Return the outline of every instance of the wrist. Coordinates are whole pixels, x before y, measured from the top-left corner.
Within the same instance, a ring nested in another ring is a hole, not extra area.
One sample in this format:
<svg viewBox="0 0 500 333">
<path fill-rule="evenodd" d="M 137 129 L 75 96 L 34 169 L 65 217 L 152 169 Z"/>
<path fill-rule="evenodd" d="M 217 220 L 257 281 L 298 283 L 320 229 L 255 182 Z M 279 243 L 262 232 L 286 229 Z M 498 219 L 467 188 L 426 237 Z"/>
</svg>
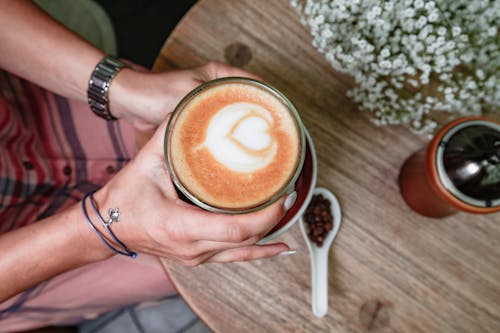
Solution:
<svg viewBox="0 0 500 333">
<path fill-rule="evenodd" d="M 125 119 L 129 120 L 135 116 L 134 111 L 136 109 L 138 102 L 136 96 L 136 91 L 133 86 L 135 81 L 138 79 L 139 73 L 130 68 L 123 68 L 116 76 L 113 80 L 108 92 L 110 110 L 113 116 L 119 119 Z"/>
<path fill-rule="evenodd" d="M 129 121 L 138 131 L 145 132 L 150 132 L 156 129 L 159 124 L 163 122 L 166 114 L 171 111 L 171 105 L 176 99 L 170 90 L 169 85 L 164 74 L 154 74 L 149 72 L 139 71 L 129 68 L 125 68 L 117 74 L 110 87 L 109 92 L 109 102 L 111 112 L 115 117 Z"/>
<path fill-rule="evenodd" d="M 125 215 L 127 223 L 119 223 L 122 219 L 123 202 L 114 190 L 108 191 L 109 184 L 98 192 L 90 192 L 83 198 L 82 207 L 85 207 L 85 212 L 82 212 L 87 220 L 88 227 L 93 232 L 95 237 L 101 241 L 101 245 L 114 254 L 118 254 L 128 256 L 134 258 L 138 255 L 133 249 L 129 248 L 129 244 L 136 244 L 130 240 L 130 229 L 134 226 L 129 222 L 132 221 L 130 211 L 125 210 Z"/>
<path fill-rule="evenodd" d="M 102 60 L 98 62 L 93 71 L 88 82 L 87 97 L 90 109 L 98 116 L 108 121 L 116 120 L 117 118 L 112 115 L 109 105 L 109 89 L 113 80 L 122 69 L 129 66 L 114 56 L 105 56 Z"/>
<path fill-rule="evenodd" d="M 116 118 L 125 119 L 131 123 L 135 128 L 141 131 L 149 131 L 153 126 L 156 121 L 154 118 L 154 104 L 159 100 L 152 96 L 154 89 L 154 75 L 147 72 L 138 71 L 131 68 L 124 68 L 117 74 L 110 87 L 109 92 L 109 104 L 111 112 Z"/>
<path fill-rule="evenodd" d="M 81 241 L 81 247 L 89 261 L 97 261 L 106 259 L 114 255 L 113 251 L 105 245 L 98 235 L 97 232 L 99 233 L 107 239 L 109 238 L 104 227 L 97 214 L 92 207 L 88 198 L 84 202 L 79 204 L 79 213 L 82 217 L 78 228 Z M 104 202 L 106 195 L 106 189 L 104 188 L 93 194 L 95 195 L 100 202 Z M 85 207 L 86 217 L 83 211 L 83 207 Z M 92 225 L 92 227 L 87 220 L 87 216 L 90 221 Z"/>
</svg>

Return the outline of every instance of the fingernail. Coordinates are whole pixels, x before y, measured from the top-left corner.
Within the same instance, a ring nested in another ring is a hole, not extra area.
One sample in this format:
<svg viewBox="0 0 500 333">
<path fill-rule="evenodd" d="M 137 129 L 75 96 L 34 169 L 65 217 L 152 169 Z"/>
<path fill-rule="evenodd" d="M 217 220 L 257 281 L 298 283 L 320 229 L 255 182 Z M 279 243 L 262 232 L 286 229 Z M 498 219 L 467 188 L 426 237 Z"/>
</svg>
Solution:
<svg viewBox="0 0 500 333">
<path fill-rule="evenodd" d="M 284 205 L 285 210 L 287 211 L 293 206 L 296 201 L 297 197 L 297 193 L 298 192 L 294 191 L 288 195 L 285 200 Z"/>
<path fill-rule="evenodd" d="M 284 251 L 279 253 L 279 254 L 276 255 L 278 256 L 287 256 L 295 254 L 298 251 L 294 250 L 287 250 L 289 251 Z"/>
</svg>

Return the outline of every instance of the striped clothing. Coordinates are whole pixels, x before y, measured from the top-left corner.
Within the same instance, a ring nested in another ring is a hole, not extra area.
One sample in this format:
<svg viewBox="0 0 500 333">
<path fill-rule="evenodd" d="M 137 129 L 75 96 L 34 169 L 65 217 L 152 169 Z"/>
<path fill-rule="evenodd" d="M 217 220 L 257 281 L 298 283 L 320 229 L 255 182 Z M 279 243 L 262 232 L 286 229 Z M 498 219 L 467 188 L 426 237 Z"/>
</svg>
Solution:
<svg viewBox="0 0 500 333">
<path fill-rule="evenodd" d="M 133 128 L 123 121 L 107 122 L 94 115 L 86 104 L 66 99 L 0 70 L 0 234 L 35 222 L 77 203 L 88 192 L 104 185 L 135 153 L 135 136 Z M 86 318 L 91 318 L 102 312 L 130 304 L 161 298 L 176 292 L 158 259 L 141 253 L 135 260 L 121 256 L 116 256 L 66 272 L 25 291 L 0 304 L 0 332 L 12 332 L 56 324 L 74 324 Z"/>
<path fill-rule="evenodd" d="M 135 150 L 135 141 L 133 129 L 124 122 L 107 122 L 95 116 L 85 104 L 60 97 L 26 81 L 0 70 L 0 233 L 24 226 L 51 215 L 79 201 L 85 193 L 98 188 L 107 182 L 131 157 Z"/>
</svg>

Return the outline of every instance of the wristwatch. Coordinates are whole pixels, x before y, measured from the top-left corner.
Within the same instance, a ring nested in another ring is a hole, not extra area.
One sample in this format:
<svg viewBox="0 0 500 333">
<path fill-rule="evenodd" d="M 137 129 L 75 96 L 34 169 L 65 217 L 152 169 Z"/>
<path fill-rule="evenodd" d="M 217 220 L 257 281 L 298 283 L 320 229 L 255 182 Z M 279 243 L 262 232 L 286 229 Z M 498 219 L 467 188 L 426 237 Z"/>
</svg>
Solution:
<svg viewBox="0 0 500 333">
<path fill-rule="evenodd" d="M 111 56 L 105 56 L 96 66 L 89 80 L 87 92 L 88 101 L 90 109 L 97 115 L 109 121 L 115 120 L 117 119 L 111 113 L 109 109 L 108 90 L 111 82 L 118 72 L 123 68 L 130 67 L 115 57 Z"/>
</svg>

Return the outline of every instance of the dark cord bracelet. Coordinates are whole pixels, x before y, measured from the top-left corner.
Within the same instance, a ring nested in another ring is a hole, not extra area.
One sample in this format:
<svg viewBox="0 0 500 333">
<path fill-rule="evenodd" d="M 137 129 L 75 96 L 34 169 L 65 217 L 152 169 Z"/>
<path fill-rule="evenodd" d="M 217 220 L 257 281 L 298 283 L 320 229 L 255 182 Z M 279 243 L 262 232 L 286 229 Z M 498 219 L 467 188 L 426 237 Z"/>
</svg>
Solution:
<svg viewBox="0 0 500 333">
<path fill-rule="evenodd" d="M 137 254 L 129 249 L 123 242 L 119 240 L 109 226 L 109 223 L 104 220 L 97 207 L 95 201 L 93 197 L 93 192 L 90 192 L 89 196 L 90 202 L 96 214 L 101 222 L 103 226 L 110 235 L 111 235 L 115 242 L 119 244 L 123 249 L 125 251 L 129 254 L 128 255 L 134 258 L 138 255 Z"/>
<path fill-rule="evenodd" d="M 114 252 L 122 255 L 129 256 L 135 259 L 137 257 L 137 253 L 129 249 L 123 242 L 119 240 L 106 223 L 99 212 L 93 198 L 93 192 L 88 192 L 82 200 L 82 211 L 88 223 L 91 228 L 103 242 L 104 244 Z M 109 233 L 116 243 L 118 243 L 123 250 L 118 249 L 109 242 L 95 226 L 92 222 L 87 212 L 85 204 L 87 198 L 89 198 L 92 206 L 98 217 L 103 223 L 103 225 L 107 232 Z"/>
</svg>

